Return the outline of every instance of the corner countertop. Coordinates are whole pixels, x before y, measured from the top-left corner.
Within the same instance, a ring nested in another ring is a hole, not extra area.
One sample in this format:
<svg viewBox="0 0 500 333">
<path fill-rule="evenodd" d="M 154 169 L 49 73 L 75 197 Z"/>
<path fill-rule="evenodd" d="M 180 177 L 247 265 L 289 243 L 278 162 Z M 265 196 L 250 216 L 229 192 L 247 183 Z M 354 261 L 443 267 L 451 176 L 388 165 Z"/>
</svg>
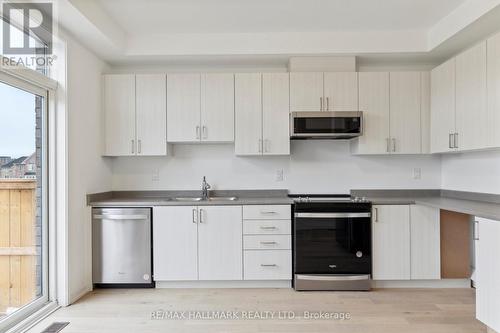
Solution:
<svg viewBox="0 0 500 333">
<path fill-rule="evenodd" d="M 470 192 L 466 192 L 445 190 L 353 190 L 352 195 L 365 197 L 375 205 L 402 205 L 415 204 L 433 207 L 440 209 L 462 213 L 484 218 L 500 221 L 500 195 Z"/>
<path fill-rule="evenodd" d="M 200 191 L 118 191 L 90 194 L 87 197 L 87 202 L 89 206 L 96 207 L 127 207 L 131 206 L 135 207 L 140 206 L 144 207 L 157 206 L 184 206 L 237 205 L 289 205 L 293 204 L 293 200 L 288 197 L 288 190 L 240 190 L 236 191 L 211 191 L 210 197 L 237 197 L 237 199 L 232 201 L 222 200 L 204 200 L 200 201 L 178 200 L 172 200 L 172 198 L 179 197 L 196 197 L 200 196 Z"/>
</svg>

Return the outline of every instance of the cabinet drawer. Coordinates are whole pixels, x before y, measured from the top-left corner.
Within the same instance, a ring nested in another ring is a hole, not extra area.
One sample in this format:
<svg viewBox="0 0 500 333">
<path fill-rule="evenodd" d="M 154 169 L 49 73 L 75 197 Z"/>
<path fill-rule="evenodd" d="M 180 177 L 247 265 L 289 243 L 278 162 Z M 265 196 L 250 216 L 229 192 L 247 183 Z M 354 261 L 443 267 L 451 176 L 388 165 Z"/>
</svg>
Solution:
<svg viewBox="0 0 500 333">
<path fill-rule="evenodd" d="M 244 251 L 244 280 L 291 280 L 292 276 L 291 263 L 292 260 L 291 255 L 291 251 L 287 250 L 267 250 L 263 251 Z"/>
<path fill-rule="evenodd" d="M 246 235 L 276 234 L 287 235 L 291 235 L 291 224 L 290 220 L 244 220 L 243 223 L 243 233 Z"/>
<path fill-rule="evenodd" d="M 243 235 L 244 250 L 256 250 L 279 249 L 284 249 L 288 250 L 291 249 L 291 235 Z"/>
<path fill-rule="evenodd" d="M 285 219 L 289 220 L 291 217 L 291 210 L 290 205 L 250 205 L 248 206 L 243 206 L 243 219 L 273 219 L 271 220 L 280 219 Z"/>
</svg>

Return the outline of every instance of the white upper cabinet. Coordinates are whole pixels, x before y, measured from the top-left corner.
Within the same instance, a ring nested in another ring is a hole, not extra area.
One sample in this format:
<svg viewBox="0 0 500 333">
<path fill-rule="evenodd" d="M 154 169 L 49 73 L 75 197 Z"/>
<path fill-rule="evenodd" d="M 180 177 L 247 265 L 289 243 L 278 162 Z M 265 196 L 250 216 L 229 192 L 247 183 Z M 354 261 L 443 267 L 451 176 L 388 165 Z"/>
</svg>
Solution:
<svg viewBox="0 0 500 333">
<path fill-rule="evenodd" d="M 494 147 L 500 147 L 500 131 L 497 129 L 500 128 L 500 34 L 498 34 L 487 41 L 487 67 L 488 71 L 487 75 L 488 99 L 488 120 L 486 125 L 490 134 L 490 142 L 489 146 Z"/>
<path fill-rule="evenodd" d="M 326 104 L 324 100 L 323 81 L 323 72 L 292 72 L 290 75 L 290 112 L 313 111 L 323 111 Z"/>
<path fill-rule="evenodd" d="M 456 57 L 456 123 L 457 133 L 455 145 L 459 150 L 471 150 L 484 148 L 489 146 L 489 141 L 488 120 L 489 122 L 487 103 L 487 51 L 486 42 L 483 42 Z"/>
<path fill-rule="evenodd" d="M 135 105 L 136 101 L 135 88 L 135 75 L 103 75 L 104 93 L 104 110 L 105 132 L 105 142 L 104 155 L 109 156 L 124 156 L 135 155 L 136 151 L 135 116 Z"/>
<path fill-rule="evenodd" d="M 453 142 L 456 131 L 455 116 L 455 98 L 456 94 L 455 83 L 455 57 L 441 65 L 431 71 L 431 143 L 431 153 L 441 153 L 455 150 Z"/>
<path fill-rule="evenodd" d="M 256 74 L 252 73 L 235 74 L 235 124 L 236 128 L 235 143 L 235 155 L 286 155 L 290 154 L 289 129 L 289 73 Z"/>
<path fill-rule="evenodd" d="M 201 140 L 205 142 L 234 142 L 234 74 L 231 73 L 227 74 L 201 74 Z"/>
<path fill-rule="evenodd" d="M 262 78 L 260 73 L 243 73 L 235 75 L 235 151 L 236 155 L 262 155 Z"/>
<path fill-rule="evenodd" d="M 137 155 L 146 155 L 150 156 L 157 155 L 167 155 L 166 120 L 166 75 L 136 75 L 136 118 L 137 140 Z"/>
<path fill-rule="evenodd" d="M 359 107 L 363 114 L 363 135 L 352 142 L 353 152 L 359 154 L 385 154 L 389 152 L 388 140 L 390 136 L 389 127 L 390 123 L 389 88 L 389 73 L 385 72 L 361 72 L 359 75 Z"/>
<path fill-rule="evenodd" d="M 162 155 L 167 155 L 166 130 L 166 100 L 165 75 L 104 75 L 104 106 L 105 128 L 105 150 L 104 155 L 109 156 Z"/>
<path fill-rule="evenodd" d="M 358 72 L 325 72 L 324 75 L 324 101 L 323 99 L 324 106 L 323 110 L 328 111 L 358 111 Z"/>
<path fill-rule="evenodd" d="M 266 74 L 262 74 L 262 111 L 263 155 L 290 155 L 289 117 L 289 73 L 274 73 Z"/>
<path fill-rule="evenodd" d="M 390 122 L 391 154 L 419 154 L 422 152 L 421 145 L 421 72 L 394 72 L 390 74 Z"/>
<path fill-rule="evenodd" d="M 420 120 L 421 128 L 421 146 L 422 154 L 430 154 L 430 144 L 431 108 L 431 97 L 430 99 L 431 91 L 431 83 L 430 72 L 422 72 L 421 75 L 421 122 Z"/>
<path fill-rule="evenodd" d="M 170 142 L 189 142 L 200 141 L 201 137 L 200 114 L 201 89 L 200 74 L 167 74 L 167 140 Z"/>
</svg>

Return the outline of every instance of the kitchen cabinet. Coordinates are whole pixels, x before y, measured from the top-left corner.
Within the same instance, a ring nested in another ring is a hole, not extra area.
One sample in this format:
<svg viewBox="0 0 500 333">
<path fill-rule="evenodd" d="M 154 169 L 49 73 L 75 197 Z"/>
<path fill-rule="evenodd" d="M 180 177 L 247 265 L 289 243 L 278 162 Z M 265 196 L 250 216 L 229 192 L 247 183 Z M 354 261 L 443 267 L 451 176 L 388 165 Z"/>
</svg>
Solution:
<svg viewBox="0 0 500 333">
<path fill-rule="evenodd" d="M 441 278 L 440 245 L 440 209 L 418 205 L 410 205 L 410 227 L 411 279 L 416 280 L 437 280 Z"/>
<path fill-rule="evenodd" d="M 198 243 L 199 280 L 242 280 L 243 276 L 242 267 L 242 210 L 241 206 L 203 206 L 199 208 Z"/>
<path fill-rule="evenodd" d="M 359 75 L 359 106 L 364 118 L 363 135 L 351 142 L 351 153 L 362 155 L 375 154 L 420 154 L 425 152 L 422 148 L 422 135 L 423 131 L 422 112 L 428 116 L 428 92 L 421 90 L 429 85 L 429 75 L 424 72 L 395 72 L 391 73 L 383 72 L 371 73 L 362 71 Z"/>
<path fill-rule="evenodd" d="M 235 155 L 290 155 L 289 129 L 289 73 L 273 73 L 267 74 L 243 73 L 235 75 L 235 124 L 236 128 L 235 145 Z"/>
<path fill-rule="evenodd" d="M 219 280 L 242 280 L 242 206 L 165 206 L 153 208 L 153 240 L 154 280 L 159 281 Z"/>
<path fill-rule="evenodd" d="M 487 40 L 487 82 L 488 94 L 487 92 L 488 100 L 488 121 L 485 125 L 490 133 L 491 137 L 490 147 L 500 147 L 500 131 L 496 130 L 500 127 L 500 33 Z"/>
<path fill-rule="evenodd" d="M 155 281 L 191 281 L 198 280 L 198 246 L 197 242 L 198 228 L 198 208 L 193 206 L 167 206 L 163 207 L 154 207 L 153 212 L 153 276 Z"/>
<path fill-rule="evenodd" d="M 290 112 L 313 111 L 358 111 L 358 72 L 292 72 L 290 75 Z"/>
<path fill-rule="evenodd" d="M 234 142 L 234 74 L 167 74 L 167 125 L 167 138 L 169 142 Z"/>
<path fill-rule="evenodd" d="M 487 49 L 486 42 L 482 42 L 476 46 L 464 52 L 456 57 L 456 129 L 455 146 L 461 151 L 485 148 L 489 146 L 490 133 L 487 125 L 490 120 L 488 116 L 487 99 Z"/>
<path fill-rule="evenodd" d="M 166 129 L 166 98 L 165 75 L 103 75 L 104 93 L 105 149 L 104 156 L 167 155 Z"/>
<path fill-rule="evenodd" d="M 441 266 L 440 261 L 440 222 L 439 209 L 417 205 L 373 205 L 373 225 L 372 229 L 373 237 L 373 280 L 436 280 L 441 278 L 440 273 Z"/>
<path fill-rule="evenodd" d="M 455 98 L 456 94 L 455 83 L 455 57 L 441 65 L 431 71 L 431 153 L 440 153 L 449 152 L 455 150 L 453 143 L 454 135 L 456 131 L 455 120 Z"/>
<path fill-rule="evenodd" d="M 500 318 L 498 315 L 500 312 L 500 264 L 498 260 L 500 253 L 500 222 L 481 218 L 476 218 L 475 237 L 477 241 L 476 268 L 476 318 L 482 322 L 490 328 L 496 331 L 500 331 Z"/>
<path fill-rule="evenodd" d="M 373 206 L 373 225 L 372 229 L 373 237 L 373 251 L 372 255 L 373 269 L 373 280 L 408 280 L 411 278 L 410 249 L 410 211 L 408 205 L 384 205 L 382 206 Z"/>
</svg>

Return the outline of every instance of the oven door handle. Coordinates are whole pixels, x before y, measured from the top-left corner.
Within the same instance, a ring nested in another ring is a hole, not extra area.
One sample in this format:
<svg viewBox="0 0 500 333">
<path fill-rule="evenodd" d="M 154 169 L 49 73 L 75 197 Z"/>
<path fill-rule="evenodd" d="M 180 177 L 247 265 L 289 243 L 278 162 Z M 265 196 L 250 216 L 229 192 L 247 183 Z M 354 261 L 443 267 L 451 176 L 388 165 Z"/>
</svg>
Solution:
<svg viewBox="0 0 500 333">
<path fill-rule="evenodd" d="M 295 213 L 294 217 L 299 218 L 369 218 L 371 217 L 371 213 Z"/>
<path fill-rule="evenodd" d="M 296 274 L 295 277 L 300 280 L 319 281 L 351 281 L 370 280 L 371 276 L 367 274 L 368 275 L 312 275 L 300 274 Z"/>
</svg>

